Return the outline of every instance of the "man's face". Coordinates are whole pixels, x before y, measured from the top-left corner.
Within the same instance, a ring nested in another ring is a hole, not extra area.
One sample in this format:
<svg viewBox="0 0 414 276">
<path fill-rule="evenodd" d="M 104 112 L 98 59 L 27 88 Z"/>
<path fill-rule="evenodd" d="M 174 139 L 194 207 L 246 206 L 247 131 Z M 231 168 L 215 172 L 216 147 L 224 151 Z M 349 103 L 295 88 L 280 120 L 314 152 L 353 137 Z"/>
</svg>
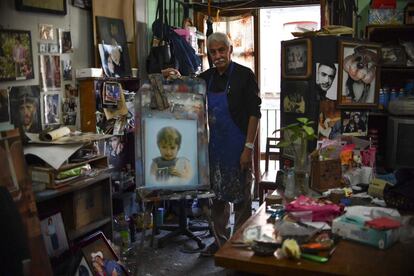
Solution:
<svg viewBox="0 0 414 276">
<path fill-rule="evenodd" d="M 335 77 L 335 69 L 325 65 L 321 65 L 318 70 L 318 83 L 320 87 L 323 91 L 327 91 L 331 86 Z"/>
<path fill-rule="evenodd" d="M 116 149 L 117 145 L 118 147 L 119 139 L 116 137 L 112 137 L 111 140 L 110 139 L 112 149 Z"/>
<path fill-rule="evenodd" d="M 34 104 L 26 102 L 22 104 L 21 104 L 19 108 L 21 121 L 22 121 L 23 125 L 26 126 L 30 125 L 32 122 L 35 110 Z"/>
<path fill-rule="evenodd" d="M 212 41 L 209 46 L 208 50 L 210 54 L 212 60 L 217 69 L 220 73 L 223 73 L 227 68 L 231 60 L 232 48 L 232 46 L 228 47 L 224 43 L 220 42 Z"/>
<path fill-rule="evenodd" d="M 168 143 L 161 141 L 159 144 L 159 148 L 161 156 L 164 160 L 172 160 L 176 158 L 179 149 L 178 145 L 174 144 Z"/>
</svg>

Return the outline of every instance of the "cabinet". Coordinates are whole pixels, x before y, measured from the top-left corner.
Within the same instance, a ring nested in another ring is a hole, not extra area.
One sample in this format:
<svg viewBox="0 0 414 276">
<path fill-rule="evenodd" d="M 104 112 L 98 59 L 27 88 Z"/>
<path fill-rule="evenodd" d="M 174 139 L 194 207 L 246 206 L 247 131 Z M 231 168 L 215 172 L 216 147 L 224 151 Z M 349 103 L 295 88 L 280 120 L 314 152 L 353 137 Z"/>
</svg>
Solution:
<svg viewBox="0 0 414 276">
<path fill-rule="evenodd" d="M 411 49 L 411 57 L 403 45 L 408 42 L 414 44 L 414 25 L 370 25 L 366 27 L 366 37 L 369 41 L 374 42 L 381 43 L 382 49 L 382 59 L 381 74 L 380 78 L 381 82 L 381 88 L 386 88 L 390 91 L 394 88 L 397 92 L 402 88 L 406 90 L 409 83 L 414 83 L 414 48 Z M 377 150 L 377 164 L 381 167 L 387 167 L 384 161 L 388 159 L 385 153 L 387 146 L 388 122 L 388 114 L 387 110 L 382 110 L 371 112 L 369 116 L 369 129 L 373 135 L 377 138 L 378 145 Z"/>
<path fill-rule="evenodd" d="M 112 202 L 111 195 L 112 191 L 111 184 L 111 178 L 109 173 L 103 172 L 96 176 L 92 177 L 84 177 L 79 180 L 57 190 L 47 190 L 37 193 L 35 196 L 39 214 L 46 214 L 56 210 L 61 212 L 69 242 L 70 243 L 88 234 L 99 230 L 103 231 L 108 238 L 112 238 Z"/>
</svg>

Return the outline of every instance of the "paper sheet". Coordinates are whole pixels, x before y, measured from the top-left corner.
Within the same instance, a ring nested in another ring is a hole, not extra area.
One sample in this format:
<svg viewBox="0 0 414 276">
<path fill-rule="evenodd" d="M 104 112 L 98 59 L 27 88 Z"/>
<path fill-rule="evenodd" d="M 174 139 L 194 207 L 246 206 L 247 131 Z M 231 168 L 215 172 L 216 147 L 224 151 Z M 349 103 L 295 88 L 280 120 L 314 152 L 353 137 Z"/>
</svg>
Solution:
<svg viewBox="0 0 414 276">
<path fill-rule="evenodd" d="M 39 138 L 44 141 L 52 141 L 68 135 L 70 134 L 71 130 L 67 127 L 61 127 L 59 128 L 54 130 L 43 134 L 39 134 Z"/>
<path fill-rule="evenodd" d="M 79 149 L 84 146 L 82 144 L 69 144 L 65 145 L 29 145 L 24 147 L 24 155 L 31 154 L 37 156 L 55 169 L 59 169 L 69 157 L 75 153 Z"/>
<path fill-rule="evenodd" d="M 39 139 L 39 134 L 35 133 L 25 133 L 25 134 L 30 140 L 29 144 L 30 143 L 55 145 L 76 144 L 88 143 L 89 142 L 103 139 L 107 139 L 113 136 L 114 135 L 108 135 L 93 133 L 83 133 L 80 135 L 73 135 L 65 136 L 55 140 L 49 141 L 43 141 Z"/>
</svg>

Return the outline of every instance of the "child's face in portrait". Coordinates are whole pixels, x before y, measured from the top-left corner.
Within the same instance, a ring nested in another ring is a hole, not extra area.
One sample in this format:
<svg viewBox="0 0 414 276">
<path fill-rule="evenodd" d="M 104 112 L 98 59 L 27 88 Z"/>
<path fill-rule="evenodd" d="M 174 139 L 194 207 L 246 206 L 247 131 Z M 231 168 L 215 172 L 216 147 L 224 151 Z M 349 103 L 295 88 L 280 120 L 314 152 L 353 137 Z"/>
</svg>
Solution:
<svg viewBox="0 0 414 276">
<path fill-rule="evenodd" d="M 179 148 L 179 146 L 178 145 L 174 143 L 170 143 L 165 141 L 160 141 L 160 143 L 158 144 L 161 156 L 164 160 L 172 160 L 176 158 Z"/>
</svg>

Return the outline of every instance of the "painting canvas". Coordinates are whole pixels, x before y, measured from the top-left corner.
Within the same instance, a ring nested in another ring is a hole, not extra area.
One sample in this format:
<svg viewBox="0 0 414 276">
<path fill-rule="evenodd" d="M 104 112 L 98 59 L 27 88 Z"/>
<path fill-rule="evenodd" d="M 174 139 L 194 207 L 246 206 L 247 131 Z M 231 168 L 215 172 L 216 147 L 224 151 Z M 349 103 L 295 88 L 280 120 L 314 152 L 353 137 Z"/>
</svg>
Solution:
<svg viewBox="0 0 414 276">
<path fill-rule="evenodd" d="M 33 79 L 34 76 L 31 38 L 30 31 L 12 30 L 6 30 L 0 29 L 0 81 L 21 80 Z"/>
<path fill-rule="evenodd" d="M 102 232 L 98 232 L 84 239 L 80 244 L 82 253 L 86 260 L 90 268 L 92 268 L 94 275 L 118 275 L 120 276 L 128 274 L 118 261 L 119 259 L 110 245 L 104 234 Z"/>
<path fill-rule="evenodd" d="M 297 79 L 304 79 L 309 77 L 311 73 L 312 56 L 311 41 L 305 38 L 286 41 L 282 41 L 282 77 L 288 79 L 288 78 Z"/>
<path fill-rule="evenodd" d="M 118 19 L 99 16 L 96 17 L 97 27 L 97 42 L 106 46 L 103 47 L 108 57 L 105 59 L 102 58 L 101 49 L 99 49 L 102 63 L 108 64 L 107 58 L 109 58 L 114 65 L 114 75 L 107 75 L 109 76 L 120 77 L 124 77 L 131 76 L 131 69 L 130 60 L 126 35 L 124 23 L 122 19 Z"/>
<path fill-rule="evenodd" d="M 41 115 L 40 94 L 40 90 L 39 86 L 17 86 L 11 88 L 9 95 L 10 101 L 10 109 L 11 123 L 15 125 L 15 127 L 21 127 L 24 131 L 28 132 L 37 133 L 41 131 Z"/>
<path fill-rule="evenodd" d="M 50 257 L 57 257 L 67 250 L 69 249 L 69 247 L 65 230 L 61 214 L 60 212 L 59 212 L 52 215 L 48 216 L 41 220 L 40 224 L 44 242 L 46 247 L 47 252 Z"/>
<path fill-rule="evenodd" d="M 15 2 L 17 10 L 34 12 L 49 13 L 62 15 L 66 15 L 67 11 L 66 0 L 44 0 L 40 1 L 26 0 L 16 0 Z"/>
<path fill-rule="evenodd" d="M 369 109 L 378 107 L 380 75 L 379 69 L 380 63 L 380 48 L 379 44 L 369 43 L 360 43 L 341 41 L 339 43 L 339 77 L 337 97 L 338 103 L 338 107 L 343 108 Z"/>
<path fill-rule="evenodd" d="M 145 142 L 146 146 L 145 159 L 145 182 L 147 187 L 159 187 L 168 188 L 168 186 L 193 186 L 197 184 L 198 180 L 197 147 L 197 120 L 181 120 L 150 118 L 145 118 Z"/>
</svg>

